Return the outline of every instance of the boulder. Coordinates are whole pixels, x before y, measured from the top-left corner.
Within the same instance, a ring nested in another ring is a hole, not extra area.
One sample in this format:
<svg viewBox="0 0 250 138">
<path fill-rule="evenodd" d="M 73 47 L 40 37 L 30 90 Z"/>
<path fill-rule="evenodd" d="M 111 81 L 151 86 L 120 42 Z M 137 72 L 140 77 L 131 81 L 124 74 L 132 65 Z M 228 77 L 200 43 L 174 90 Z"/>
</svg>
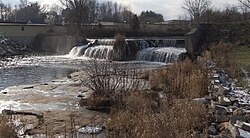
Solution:
<svg viewBox="0 0 250 138">
<path fill-rule="evenodd" d="M 217 133 L 217 131 L 215 127 L 214 126 L 210 126 L 208 129 L 208 133 L 211 135 L 216 135 Z"/>
<path fill-rule="evenodd" d="M 225 123 L 220 123 L 218 126 L 218 128 L 221 132 L 228 129 L 229 123 L 230 122 L 223 122 Z"/>
<path fill-rule="evenodd" d="M 215 110 L 215 114 L 218 115 L 226 115 L 231 112 L 227 109 L 228 108 L 223 106 L 217 105 L 216 105 L 214 109 Z"/>
<path fill-rule="evenodd" d="M 246 131 L 250 131 L 250 124 L 245 122 L 242 122 L 238 120 L 236 122 L 237 127 L 238 127 Z"/>
<path fill-rule="evenodd" d="M 211 122 L 220 123 L 229 122 L 230 120 L 230 118 L 228 116 L 224 115 L 214 115 L 212 116 L 211 117 Z"/>
<path fill-rule="evenodd" d="M 223 96 L 219 96 L 218 98 L 219 102 L 219 104 L 224 106 L 228 106 L 232 104 L 230 100 L 229 99 L 229 98 Z"/>
<path fill-rule="evenodd" d="M 240 128 L 238 128 L 239 136 L 237 137 L 244 138 L 250 138 L 250 132 L 244 130 Z"/>
<path fill-rule="evenodd" d="M 239 131 L 230 120 L 228 127 L 229 130 L 232 136 L 232 137 L 237 138 L 235 137 L 239 137 Z"/>
</svg>

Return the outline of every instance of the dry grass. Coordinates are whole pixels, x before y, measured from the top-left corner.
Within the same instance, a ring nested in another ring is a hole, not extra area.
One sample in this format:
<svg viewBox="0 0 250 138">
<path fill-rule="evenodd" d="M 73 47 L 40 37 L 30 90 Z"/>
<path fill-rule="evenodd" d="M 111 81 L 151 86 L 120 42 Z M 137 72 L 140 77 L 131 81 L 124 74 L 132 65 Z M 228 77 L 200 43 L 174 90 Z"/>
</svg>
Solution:
<svg viewBox="0 0 250 138">
<path fill-rule="evenodd" d="M 152 87 L 153 90 L 160 90 L 164 91 L 167 96 L 178 98 L 189 98 L 189 99 L 206 96 L 207 92 L 208 80 L 207 75 L 208 77 L 208 71 L 206 67 L 205 68 L 203 64 L 197 63 L 192 63 L 191 60 L 187 59 L 181 63 L 177 63 L 172 66 L 167 67 L 166 69 L 162 69 L 156 72 L 150 79 L 150 83 Z"/>
<path fill-rule="evenodd" d="M 10 123 L 9 125 L 9 121 L 5 116 L 1 115 L 0 116 L 0 138 L 17 138 L 17 135 L 15 131 L 14 126 L 13 127 Z"/>
<path fill-rule="evenodd" d="M 139 137 L 148 138 L 156 137 L 163 138 L 167 137 L 171 138 L 202 137 L 206 137 L 207 119 L 207 108 L 203 105 L 193 102 L 191 98 L 201 97 L 206 94 L 208 82 L 206 69 L 202 64 L 196 63 L 192 63 L 189 59 L 183 62 L 174 64 L 175 65 L 157 71 L 152 75 L 150 77 L 150 83 L 155 91 L 147 92 L 139 92 L 131 93 L 128 97 L 124 98 L 123 105 L 112 109 L 110 115 L 110 119 L 107 123 L 107 129 L 108 127 L 110 137 L 130 137 L 135 138 Z M 164 98 L 160 98 L 159 91 L 161 91 L 166 95 Z"/>
<path fill-rule="evenodd" d="M 249 72 L 250 72 L 250 43 L 249 45 L 243 46 L 239 46 L 235 49 L 234 54 L 237 56 L 235 56 L 237 59 L 237 61 L 240 65 L 241 66 Z"/>
<path fill-rule="evenodd" d="M 214 62 L 220 67 L 224 69 L 231 76 L 229 77 L 235 78 L 239 77 L 240 74 L 239 65 L 233 51 L 235 46 L 229 43 L 228 43 L 221 42 L 217 44 L 211 44 L 209 51 L 211 52 L 211 57 Z"/>
<path fill-rule="evenodd" d="M 165 138 L 165 137 L 174 138 L 201 137 L 206 135 L 204 131 L 207 125 L 206 122 L 206 109 L 204 105 L 201 105 L 185 99 L 175 99 L 171 101 L 162 100 L 158 101 L 154 100 L 151 96 L 145 96 L 148 94 L 134 94 L 129 97 L 124 109 L 111 113 L 111 119 L 107 126 L 109 130 L 109 137 L 127 137 L 138 138 L 136 137 L 150 138 L 154 137 Z"/>
</svg>

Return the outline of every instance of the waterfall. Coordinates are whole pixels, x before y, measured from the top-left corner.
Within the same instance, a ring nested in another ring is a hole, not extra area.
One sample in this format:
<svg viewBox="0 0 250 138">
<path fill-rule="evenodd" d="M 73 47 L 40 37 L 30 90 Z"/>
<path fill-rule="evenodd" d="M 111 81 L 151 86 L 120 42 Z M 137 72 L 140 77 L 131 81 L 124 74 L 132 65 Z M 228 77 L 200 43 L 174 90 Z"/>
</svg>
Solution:
<svg viewBox="0 0 250 138">
<path fill-rule="evenodd" d="M 84 45 L 80 46 L 76 46 L 72 48 L 68 55 L 74 57 L 78 56 L 76 57 L 78 57 L 83 55 L 85 50 L 88 48 L 88 45 Z"/>
<path fill-rule="evenodd" d="M 99 46 L 95 46 L 87 48 L 84 54 L 84 56 L 94 58 L 101 59 L 105 59 L 112 60 L 113 56 L 113 46 L 109 46 L 101 45 Z"/>
<path fill-rule="evenodd" d="M 150 47 L 152 48 L 147 48 L 142 50 L 137 53 L 137 57 L 136 60 L 140 61 L 144 61 L 161 62 L 170 63 L 178 60 L 180 54 L 186 52 L 186 49 L 184 48 L 165 47 Z"/>
<path fill-rule="evenodd" d="M 183 48 L 176 48 L 179 47 L 183 47 L 185 43 L 184 39 L 177 39 L 179 40 L 173 39 L 126 39 L 126 45 L 120 50 L 113 50 L 114 39 L 88 39 L 89 43 L 86 45 L 79 46 L 75 46 L 69 53 L 70 56 L 82 56 L 99 59 L 104 59 L 113 60 L 113 59 L 126 61 L 127 60 L 135 60 L 162 62 L 172 62 L 178 59 L 179 54 L 186 52 L 187 51 Z M 121 57 L 120 59 L 116 59 L 116 57 Z"/>
</svg>

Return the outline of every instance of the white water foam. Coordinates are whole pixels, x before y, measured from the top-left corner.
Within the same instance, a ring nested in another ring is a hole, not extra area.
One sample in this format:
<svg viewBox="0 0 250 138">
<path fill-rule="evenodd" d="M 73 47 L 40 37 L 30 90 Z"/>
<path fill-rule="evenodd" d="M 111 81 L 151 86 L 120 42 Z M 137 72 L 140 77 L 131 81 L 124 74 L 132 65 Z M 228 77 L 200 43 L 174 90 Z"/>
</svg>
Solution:
<svg viewBox="0 0 250 138">
<path fill-rule="evenodd" d="M 159 48 L 155 48 L 156 47 L 152 48 L 147 48 L 142 50 L 137 53 L 137 59 L 135 60 L 142 61 L 146 61 L 157 62 L 161 62 L 170 63 L 176 61 L 181 53 L 185 53 L 186 51 L 186 49 L 184 48 L 165 47 Z"/>
<path fill-rule="evenodd" d="M 84 54 L 84 56 L 97 59 L 104 59 L 111 60 L 113 56 L 113 46 L 100 45 L 100 46 L 89 47 L 88 50 L 87 48 Z"/>
<path fill-rule="evenodd" d="M 71 57 L 77 56 L 78 57 L 83 55 L 85 51 L 88 47 L 88 45 L 83 45 L 81 46 L 77 46 L 73 47 L 69 53 L 69 56 L 73 56 Z"/>
</svg>

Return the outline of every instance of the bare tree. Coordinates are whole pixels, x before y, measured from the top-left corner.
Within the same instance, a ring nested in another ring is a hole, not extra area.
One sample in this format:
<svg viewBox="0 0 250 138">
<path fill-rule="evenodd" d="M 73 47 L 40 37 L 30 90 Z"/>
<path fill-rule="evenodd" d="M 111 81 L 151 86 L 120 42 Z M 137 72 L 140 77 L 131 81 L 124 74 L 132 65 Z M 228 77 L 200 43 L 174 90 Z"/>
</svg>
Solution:
<svg viewBox="0 0 250 138">
<path fill-rule="evenodd" d="M 239 6 L 239 7 L 242 13 L 243 19 L 245 21 L 247 21 L 248 17 L 248 14 L 250 10 L 249 8 L 242 4 Z"/>
<path fill-rule="evenodd" d="M 187 11 L 189 14 L 191 18 L 192 19 L 196 22 L 200 22 L 200 18 L 202 15 L 204 13 L 210 8 L 211 4 L 210 0 L 185 0 L 184 2 L 184 6 L 182 8 L 186 10 L 187 10 Z"/>
<path fill-rule="evenodd" d="M 250 0 L 238 0 L 238 1 L 248 8 L 250 8 Z"/>
<path fill-rule="evenodd" d="M 242 12 L 244 22 L 245 21 L 247 21 L 249 15 L 250 7 L 250 0 L 238 0 L 240 3 L 239 8 L 240 8 Z"/>
<path fill-rule="evenodd" d="M 89 8 L 88 9 L 89 0 L 60 0 L 61 3 L 68 9 L 69 9 L 69 14 L 66 15 L 70 17 L 65 17 L 69 19 L 71 23 L 76 23 L 77 27 L 76 31 L 77 33 L 77 34 L 81 35 L 82 31 L 81 26 L 87 23 L 88 22 Z"/>
<path fill-rule="evenodd" d="M 27 4 L 27 1 L 24 0 L 24 1 L 21 0 L 21 2 L 19 6 L 19 9 L 17 10 L 16 11 L 17 20 L 20 21 L 27 22 L 29 20 L 37 20 L 42 23 L 45 18 L 45 13 L 44 15 L 45 11 L 44 10 L 38 2 L 33 2 L 35 3 L 29 2 L 31 3 Z"/>
</svg>

